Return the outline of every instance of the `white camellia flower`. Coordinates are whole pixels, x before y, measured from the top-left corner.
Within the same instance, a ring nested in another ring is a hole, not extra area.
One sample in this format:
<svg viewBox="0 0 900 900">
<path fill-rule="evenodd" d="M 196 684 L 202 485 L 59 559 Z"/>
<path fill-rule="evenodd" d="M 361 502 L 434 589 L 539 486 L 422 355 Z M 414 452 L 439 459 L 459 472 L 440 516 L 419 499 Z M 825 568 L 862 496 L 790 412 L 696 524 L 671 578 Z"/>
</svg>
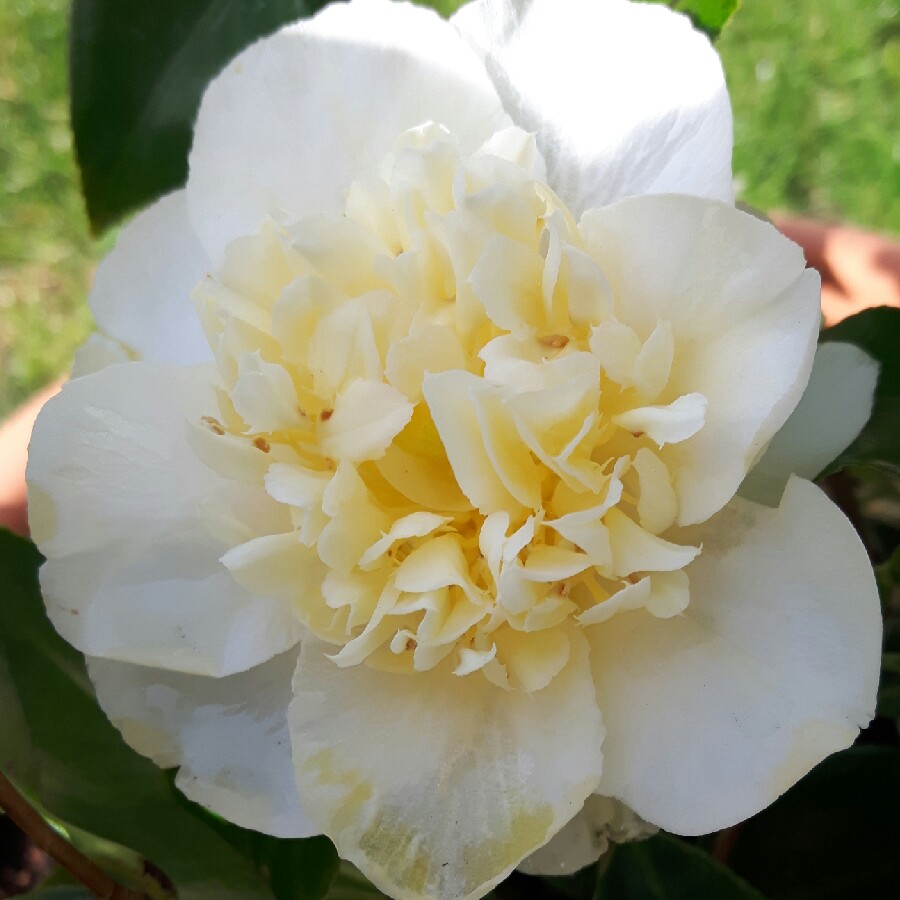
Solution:
<svg viewBox="0 0 900 900">
<path fill-rule="evenodd" d="M 875 369 L 852 349 L 831 350 L 790 439 L 775 437 L 805 392 L 819 327 L 819 282 L 796 245 L 732 204 L 730 109 L 719 61 L 706 39 L 668 9 L 613 0 L 475 0 L 448 22 L 421 8 L 379 0 L 352 0 L 255 43 L 212 82 L 199 109 L 188 184 L 135 217 L 99 270 L 91 301 L 101 332 L 80 353 L 77 376 L 39 416 L 28 468 L 32 532 L 47 560 L 40 574 L 49 614 L 60 633 L 87 655 L 100 702 L 131 745 L 163 766 L 178 766 L 180 790 L 232 821 L 279 836 L 325 834 L 382 889 L 396 898 L 478 898 L 521 863 L 528 872 L 569 872 L 597 858 L 607 844 L 654 828 L 695 835 L 728 826 L 761 810 L 827 754 L 849 745 L 874 712 L 881 628 L 875 583 L 864 549 L 843 514 L 807 480 L 854 436 L 870 405 Z M 859 421 L 819 416 L 834 385 L 865 411 Z M 746 474 L 771 441 L 758 495 Z"/>
</svg>

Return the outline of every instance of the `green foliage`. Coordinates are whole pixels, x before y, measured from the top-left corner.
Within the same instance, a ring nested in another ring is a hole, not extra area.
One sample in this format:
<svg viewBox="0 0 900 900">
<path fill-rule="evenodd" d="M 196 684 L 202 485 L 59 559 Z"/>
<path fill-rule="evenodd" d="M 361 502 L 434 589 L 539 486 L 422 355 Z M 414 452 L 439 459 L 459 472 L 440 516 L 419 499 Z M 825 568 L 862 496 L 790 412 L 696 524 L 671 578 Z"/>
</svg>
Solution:
<svg viewBox="0 0 900 900">
<path fill-rule="evenodd" d="M 56 886 L 38 890 L 35 892 L 30 892 L 27 896 L 38 900 L 95 900 L 95 895 L 90 891 L 85 888 L 77 886 Z"/>
<path fill-rule="evenodd" d="M 93 229 L 98 233 L 130 211 L 185 183 L 193 126 L 205 86 L 231 58 L 253 41 L 324 6 L 325 0 L 196 0 L 187 4 L 182 0 L 118 0 L 113 4 L 100 0 L 73 0 L 70 37 L 71 118 L 84 195 Z M 436 0 L 428 4 L 447 14 L 460 4 L 454 0 Z"/>
<path fill-rule="evenodd" d="M 325 896 L 338 870 L 339 859 L 332 843 L 325 836 L 306 840 L 280 841 L 274 842 L 270 865 L 272 888 L 277 900 L 317 900 Z"/>
<path fill-rule="evenodd" d="M 893 900 L 900 882 L 900 772 L 900 749 L 893 747 L 859 746 L 830 757 L 771 806 L 739 828 L 736 843 L 729 859 L 735 870 L 760 888 L 771 900 L 842 900 L 859 897 L 868 900 Z"/>
<path fill-rule="evenodd" d="M 210 815 L 175 792 L 169 775 L 129 749 L 98 707 L 80 655 L 58 636 L 45 616 L 36 577 L 41 558 L 31 543 L 0 530 L 0 659 L 6 667 L 6 691 L 0 698 L 2 717 L 11 709 L 19 719 L 14 729 L 0 728 L 0 767 L 51 815 L 82 830 L 137 851 L 160 867 L 176 884 L 181 900 L 200 898 L 272 898 L 273 892 L 246 850 L 255 841 L 259 858 L 269 864 L 278 900 L 315 900 L 325 892 L 336 865 L 333 848 L 320 840 L 280 842 L 223 823 L 214 825 Z M 284 887 L 301 865 L 305 881 Z M 23 765 L 23 750 L 27 750 L 30 763 Z"/>
<path fill-rule="evenodd" d="M 708 897 L 718 900 L 763 900 L 762 895 L 706 852 L 671 835 L 661 833 L 648 840 L 622 845 L 615 848 L 611 859 L 598 882 L 594 900 L 695 900 Z"/>
<path fill-rule="evenodd" d="M 385 895 L 367 881 L 362 875 L 351 863 L 341 862 L 337 873 L 326 896 L 326 900 L 386 900 Z"/>
<path fill-rule="evenodd" d="M 883 655 L 882 662 L 882 674 L 878 697 L 878 715 L 892 718 L 900 719 L 900 652 L 888 652 Z"/>
<path fill-rule="evenodd" d="M 711 38 L 715 38 L 741 5 L 741 0 L 656 0 L 656 2 L 663 2 L 672 8 L 689 16 L 696 27 L 708 34 Z"/>
<path fill-rule="evenodd" d="M 187 175 L 187 156 L 200 97 L 207 83 L 242 47 L 323 5 L 319 0 L 195 0 L 189 3 L 178 0 L 120 0 L 113 4 L 99 0 L 73 0 L 70 36 L 70 70 L 72 126 L 90 220 L 95 231 L 100 231 L 128 212 L 183 184 Z"/>
<path fill-rule="evenodd" d="M 872 466 L 881 468 L 895 475 L 900 475 L 900 354 L 896 351 L 900 344 L 900 310 L 886 307 L 877 307 L 860 312 L 822 333 L 822 341 L 841 341 L 858 345 L 880 363 L 880 370 L 873 410 L 870 419 L 857 438 L 828 468 L 825 474 L 838 471 L 849 466 Z"/>
</svg>

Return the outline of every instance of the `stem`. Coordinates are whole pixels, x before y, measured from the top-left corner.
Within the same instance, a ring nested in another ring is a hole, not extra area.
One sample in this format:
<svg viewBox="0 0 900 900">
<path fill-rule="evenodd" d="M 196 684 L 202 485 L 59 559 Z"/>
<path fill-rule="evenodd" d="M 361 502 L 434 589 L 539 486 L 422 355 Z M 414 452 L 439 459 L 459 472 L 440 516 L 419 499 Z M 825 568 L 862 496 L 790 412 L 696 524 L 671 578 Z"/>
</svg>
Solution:
<svg viewBox="0 0 900 900">
<path fill-rule="evenodd" d="M 38 848 L 45 851 L 101 900 L 149 900 L 146 894 L 131 890 L 118 883 L 91 860 L 53 830 L 50 826 L 5 776 L 0 771 L 0 806 Z"/>
</svg>

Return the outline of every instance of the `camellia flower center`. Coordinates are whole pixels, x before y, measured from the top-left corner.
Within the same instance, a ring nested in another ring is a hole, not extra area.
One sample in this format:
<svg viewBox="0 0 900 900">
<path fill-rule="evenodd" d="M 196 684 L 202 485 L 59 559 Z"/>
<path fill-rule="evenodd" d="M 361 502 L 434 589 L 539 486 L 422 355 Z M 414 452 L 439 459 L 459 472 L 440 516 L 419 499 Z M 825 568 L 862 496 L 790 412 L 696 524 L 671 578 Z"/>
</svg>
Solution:
<svg viewBox="0 0 900 900">
<path fill-rule="evenodd" d="M 667 452 L 703 428 L 707 400 L 671 389 L 671 373 L 679 361 L 670 324 L 660 320 L 644 334 L 617 320 L 613 292 L 574 216 L 538 177 L 540 163 L 531 137 L 515 129 L 502 132 L 468 157 L 444 128 L 431 123 L 401 135 L 391 155 L 349 187 L 344 214 L 312 216 L 295 223 L 267 222 L 257 234 L 233 241 L 219 270 L 200 284 L 194 294 L 217 364 L 220 403 L 191 430 L 196 453 L 225 477 L 263 481 L 277 511 L 267 535 L 240 542 L 240 530 L 210 512 L 210 528 L 235 534 L 223 561 L 237 581 L 257 592 L 289 597 L 306 629 L 334 646 L 334 663 L 412 672 L 447 666 L 459 676 L 480 672 L 497 686 L 534 691 L 546 686 L 567 662 L 571 629 L 597 626 L 618 612 L 642 608 L 659 617 L 679 614 L 689 602 L 685 568 L 699 550 L 660 536 L 675 524 L 679 504 Z"/>
</svg>

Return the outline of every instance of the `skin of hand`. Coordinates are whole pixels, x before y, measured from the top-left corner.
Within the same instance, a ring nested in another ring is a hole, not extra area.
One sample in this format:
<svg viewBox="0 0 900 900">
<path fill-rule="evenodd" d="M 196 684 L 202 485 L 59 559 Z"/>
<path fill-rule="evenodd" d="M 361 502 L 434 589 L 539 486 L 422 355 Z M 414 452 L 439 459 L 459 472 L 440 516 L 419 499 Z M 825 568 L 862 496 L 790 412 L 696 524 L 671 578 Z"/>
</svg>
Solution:
<svg viewBox="0 0 900 900">
<path fill-rule="evenodd" d="M 865 308 L 884 305 L 900 307 L 900 243 L 890 238 L 839 225 L 824 225 L 811 220 L 774 215 L 773 222 L 789 237 L 803 247 L 808 264 L 818 270 L 822 277 L 822 309 L 826 325 L 830 326 Z M 60 379 L 37 393 L 0 425 L 0 526 L 22 535 L 28 535 L 25 471 L 28 444 L 35 418 L 43 404 L 58 391 L 64 379 Z"/>
</svg>

